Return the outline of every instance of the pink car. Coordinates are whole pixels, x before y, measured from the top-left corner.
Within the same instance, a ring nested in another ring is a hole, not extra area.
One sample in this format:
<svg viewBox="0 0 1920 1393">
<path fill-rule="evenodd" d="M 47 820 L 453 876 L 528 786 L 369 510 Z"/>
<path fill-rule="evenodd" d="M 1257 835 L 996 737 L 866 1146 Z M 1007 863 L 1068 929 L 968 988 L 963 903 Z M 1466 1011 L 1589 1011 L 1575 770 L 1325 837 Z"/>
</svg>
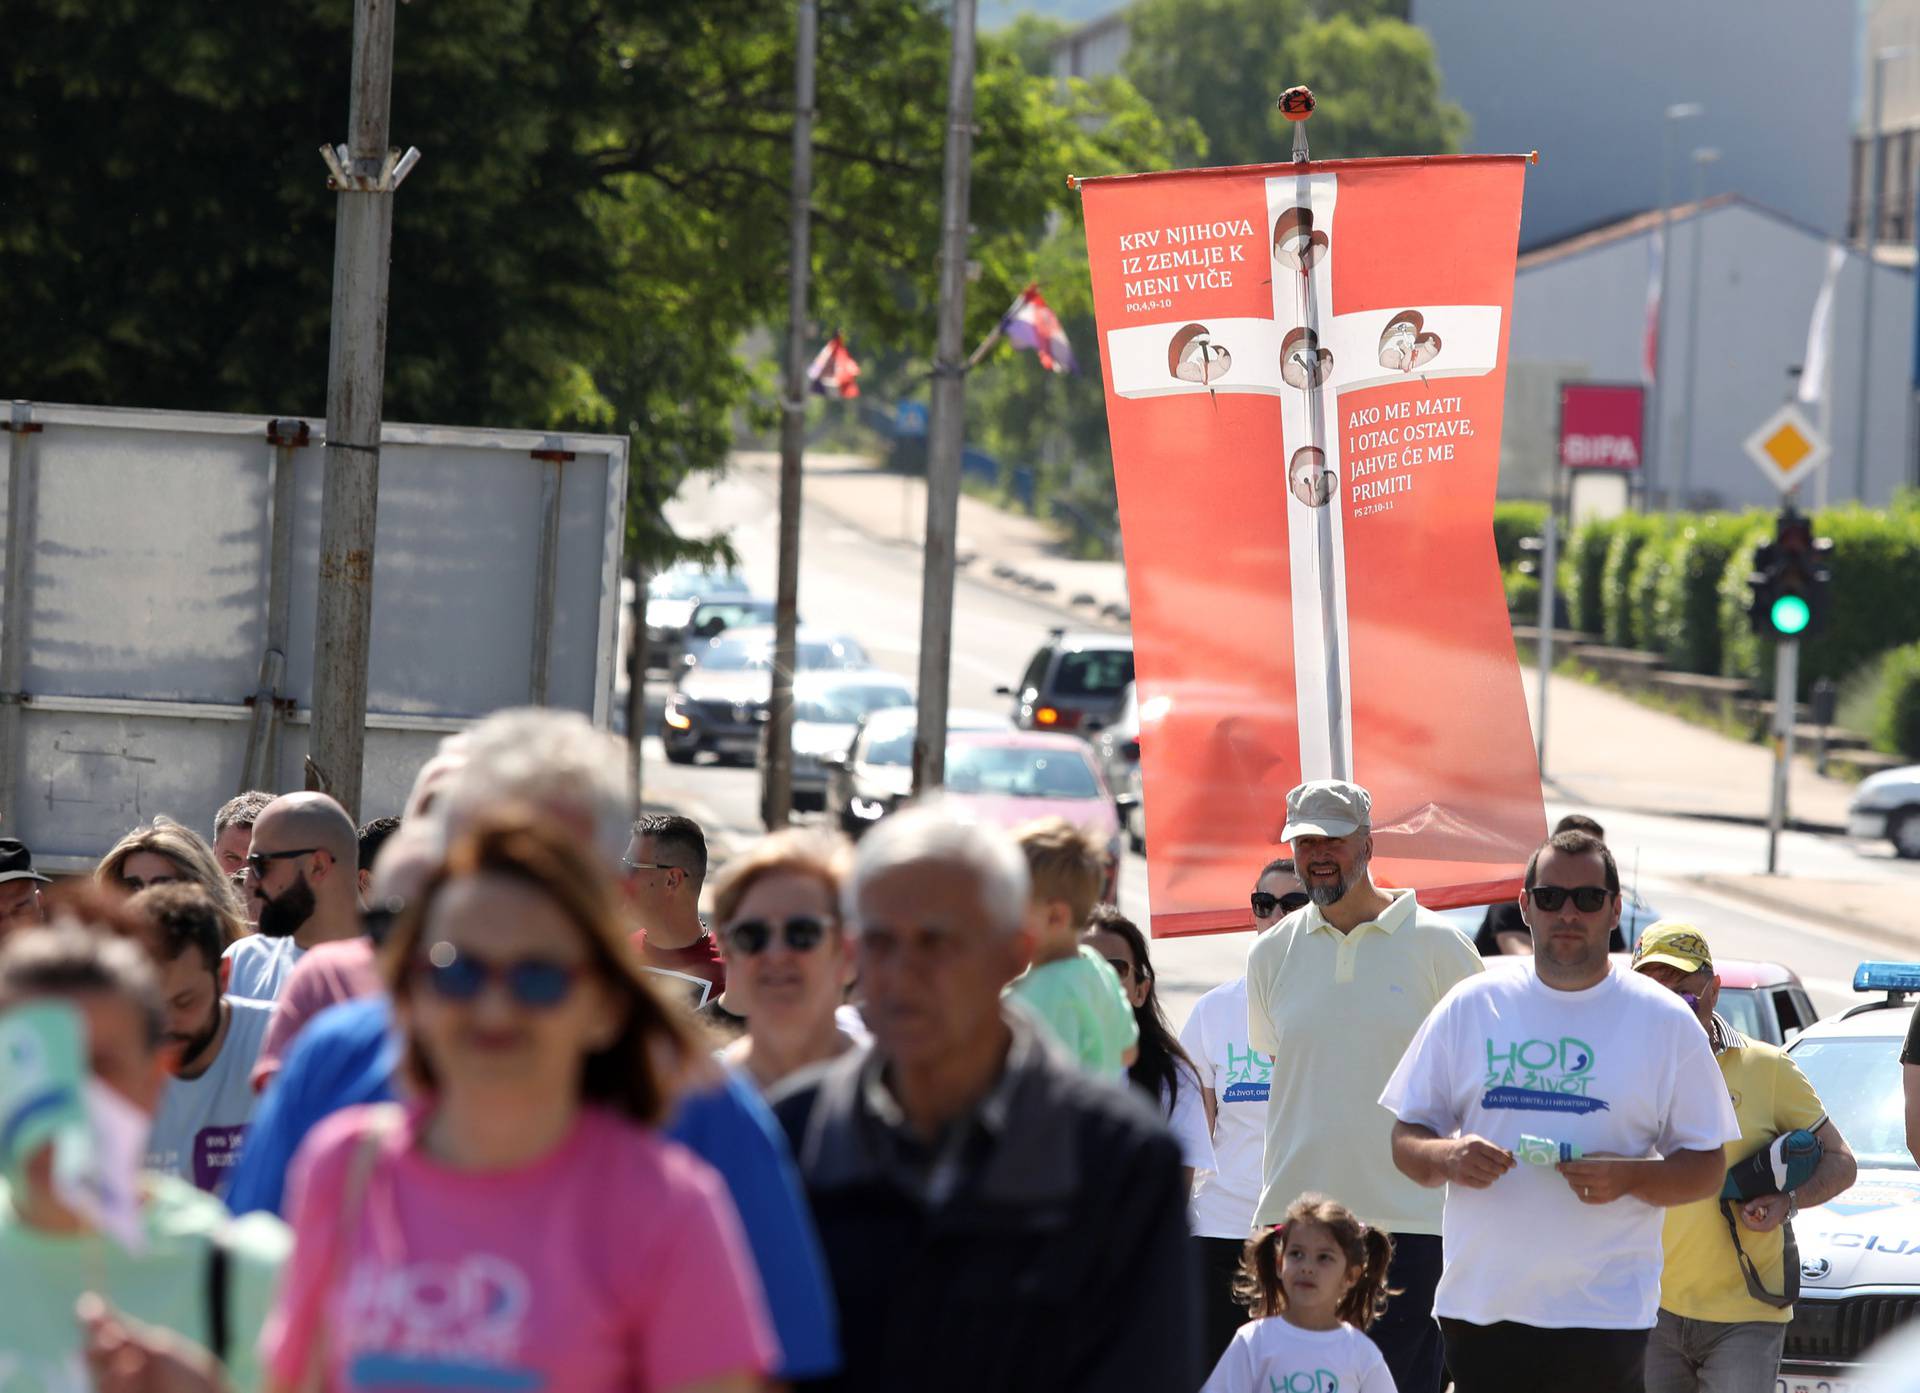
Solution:
<svg viewBox="0 0 1920 1393">
<path fill-rule="evenodd" d="M 999 731 L 951 733 L 946 747 L 944 794 L 982 821 L 1010 829 L 1037 818 L 1059 816 L 1088 830 L 1108 850 L 1109 870 L 1105 899 L 1117 897 L 1119 869 L 1123 851 L 1122 833 L 1115 801 L 1096 765 L 1089 744 L 1075 736 L 1048 732 Z"/>
</svg>

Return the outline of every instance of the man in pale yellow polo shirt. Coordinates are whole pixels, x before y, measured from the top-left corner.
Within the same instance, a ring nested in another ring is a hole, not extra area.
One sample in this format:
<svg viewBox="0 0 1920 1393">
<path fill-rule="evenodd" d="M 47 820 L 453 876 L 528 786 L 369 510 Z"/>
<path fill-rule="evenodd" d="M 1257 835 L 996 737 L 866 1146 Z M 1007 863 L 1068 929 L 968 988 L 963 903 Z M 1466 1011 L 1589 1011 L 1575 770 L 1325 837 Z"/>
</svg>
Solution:
<svg viewBox="0 0 1920 1393">
<path fill-rule="evenodd" d="M 1401 1292 L 1369 1332 L 1385 1356 L 1399 1393 L 1440 1393 L 1444 1353 L 1431 1305 L 1441 1271 L 1441 1191 L 1421 1188 L 1397 1171 L 1391 1152 L 1392 1115 L 1373 1104 L 1432 1007 L 1458 982 L 1484 969 L 1470 938 L 1444 920 L 1417 907 L 1412 890 L 1382 891 L 1371 879 L 1370 795 L 1354 783 L 1329 780 L 1305 783 L 1289 794 L 1282 840 L 1291 844 L 1298 877 L 1313 901 L 1261 934 L 1250 949 L 1247 972 L 1250 1044 L 1275 1059 L 1269 1096 L 1262 1193 L 1255 1227 L 1275 1224 L 1303 1191 L 1322 1191 L 1350 1207 L 1367 1223 L 1393 1234 L 1395 1248 L 1389 1283 Z"/>
<path fill-rule="evenodd" d="M 1789 1056 L 1776 1047 L 1747 1039 L 1714 1012 L 1720 990 L 1707 941 L 1693 925 L 1665 920 L 1646 929 L 1635 950 L 1634 969 L 1681 995 L 1705 1028 L 1728 1087 L 1741 1135 L 1723 1149 L 1729 1168 L 1757 1153 L 1784 1132 L 1811 1131 L 1822 1146 L 1821 1158 L 1812 1174 L 1796 1189 L 1734 1204 L 1740 1251 L 1717 1196 L 1665 1210 L 1660 1310 L 1647 1348 L 1647 1393 L 1738 1393 L 1770 1386 L 1777 1370 L 1792 1308 L 1762 1301 L 1750 1293 L 1742 1251 L 1760 1288 L 1779 1299 L 1787 1292 L 1782 1225 L 1799 1209 L 1823 1204 L 1851 1186 L 1858 1171 L 1855 1158 L 1806 1077 Z"/>
</svg>

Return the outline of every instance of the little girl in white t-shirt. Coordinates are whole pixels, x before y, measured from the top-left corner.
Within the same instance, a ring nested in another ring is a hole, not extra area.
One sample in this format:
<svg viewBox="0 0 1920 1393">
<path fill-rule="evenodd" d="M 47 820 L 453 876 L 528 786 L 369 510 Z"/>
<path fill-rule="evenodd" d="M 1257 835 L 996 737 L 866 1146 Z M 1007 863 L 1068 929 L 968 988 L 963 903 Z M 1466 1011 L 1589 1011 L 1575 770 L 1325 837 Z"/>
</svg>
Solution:
<svg viewBox="0 0 1920 1393">
<path fill-rule="evenodd" d="M 1200 1393 L 1397 1393 L 1382 1354 L 1364 1332 L 1385 1306 L 1392 1245 L 1389 1235 L 1364 1223 L 1342 1204 L 1311 1193 L 1294 1200 L 1282 1222 L 1248 1240 L 1236 1294 L 1255 1318 L 1239 1328 Z"/>
</svg>

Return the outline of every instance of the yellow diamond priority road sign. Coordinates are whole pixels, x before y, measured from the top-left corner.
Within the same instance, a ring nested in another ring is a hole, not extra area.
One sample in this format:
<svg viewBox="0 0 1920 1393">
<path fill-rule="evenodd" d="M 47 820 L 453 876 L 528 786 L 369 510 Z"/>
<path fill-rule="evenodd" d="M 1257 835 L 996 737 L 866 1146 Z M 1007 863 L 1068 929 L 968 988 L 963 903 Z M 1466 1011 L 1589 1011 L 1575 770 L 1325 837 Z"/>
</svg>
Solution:
<svg viewBox="0 0 1920 1393">
<path fill-rule="evenodd" d="M 1801 479 L 1825 462 L 1830 452 L 1829 444 L 1794 404 L 1788 403 L 1768 418 L 1745 442 L 1745 451 L 1767 478 L 1783 493 L 1795 487 Z"/>
</svg>

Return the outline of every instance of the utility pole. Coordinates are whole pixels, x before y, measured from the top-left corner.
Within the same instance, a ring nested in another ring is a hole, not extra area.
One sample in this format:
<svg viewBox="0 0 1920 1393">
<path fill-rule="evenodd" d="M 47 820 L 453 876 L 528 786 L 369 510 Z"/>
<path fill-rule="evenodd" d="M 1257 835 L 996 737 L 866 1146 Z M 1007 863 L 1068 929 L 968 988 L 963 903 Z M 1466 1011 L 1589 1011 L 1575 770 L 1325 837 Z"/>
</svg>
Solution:
<svg viewBox="0 0 1920 1393">
<path fill-rule="evenodd" d="M 393 194 L 420 157 L 411 147 L 404 156 L 388 147 L 396 0 L 355 0 L 348 145 L 320 150 L 338 193 L 324 477 L 318 568 L 310 758 L 331 793 L 353 817 L 359 818 L 363 770 Z"/>
<path fill-rule="evenodd" d="M 1676 508 L 1685 508 L 1690 488 L 1693 458 L 1695 387 L 1699 355 L 1698 338 L 1700 288 L 1705 221 L 1704 204 L 1704 172 L 1707 165 L 1719 159 L 1718 149 L 1700 148 L 1693 151 L 1693 202 L 1686 369 L 1683 396 L 1683 420 L 1679 473 L 1672 500 Z"/>
<path fill-rule="evenodd" d="M 918 724 L 913 753 L 913 791 L 917 796 L 943 783 L 955 573 L 955 554 L 960 466 L 964 435 L 964 367 L 962 361 L 966 286 L 975 35 L 975 0 L 953 0 L 951 16 L 952 41 L 945 154 L 939 314 L 929 422 L 927 501 L 918 695 Z"/>
<path fill-rule="evenodd" d="M 1864 505 L 1868 502 L 1869 409 L 1874 361 L 1872 350 L 1872 328 L 1875 293 L 1876 246 L 1879 234 L 1883 172 L 1883 105 L 1886 63 L 1907 53 L 1906 46 L 1882 48 L 1871 57 L 1870 112 L 1867 216 L 1861 233 L 1865 264 L 1858 385 L 1854 471 L 1856 500 Z"/>
<path fill-rule="evenodd" d="M 798 0 L 794 126 L 792 144 L 791 238 L 789 280 L 789 329 L 781 437 L 775 639 L 762 798 L 762 821 L 770 831 L 787 826 L 792 804 L 792 732 L 793 682 L 797 643 L 797 600 L 806 397 L 807 333 L 810 262 L 810 205 L 812 182 L 812 128 L 815 96 L 816 0 Z"/>
</svg>

